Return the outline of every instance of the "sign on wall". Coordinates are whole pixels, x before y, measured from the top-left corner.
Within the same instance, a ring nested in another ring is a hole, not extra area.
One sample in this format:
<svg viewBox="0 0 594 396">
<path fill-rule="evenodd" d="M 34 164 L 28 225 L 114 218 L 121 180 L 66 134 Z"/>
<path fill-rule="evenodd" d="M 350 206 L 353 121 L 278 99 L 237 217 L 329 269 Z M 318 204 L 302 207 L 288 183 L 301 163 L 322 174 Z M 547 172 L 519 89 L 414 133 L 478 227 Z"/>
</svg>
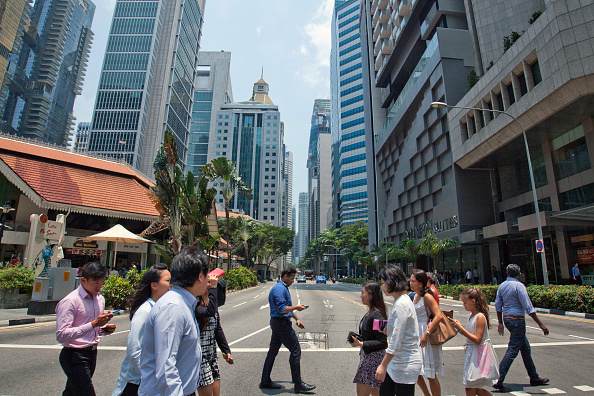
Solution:
<svg viewBox="0 0 594 396">
<path fill-rule="evenodd" d="M 590 264 L 594 263 L 594 247 L 585 247 L 587 248 L 583 248 L 577 249 L 578 264 Z"/>
</svg>

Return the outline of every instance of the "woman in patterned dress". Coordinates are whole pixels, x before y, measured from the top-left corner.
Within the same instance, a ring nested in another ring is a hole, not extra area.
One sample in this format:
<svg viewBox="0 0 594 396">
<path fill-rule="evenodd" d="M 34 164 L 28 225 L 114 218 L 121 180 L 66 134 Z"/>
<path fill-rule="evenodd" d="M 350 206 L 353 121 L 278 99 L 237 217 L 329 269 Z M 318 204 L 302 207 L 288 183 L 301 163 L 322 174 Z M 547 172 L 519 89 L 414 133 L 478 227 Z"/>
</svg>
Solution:
<svg viewBox="0 0 594 396">
<path fill-rule="evenodd" d="M 357 392 L 357 396 L 379 396 L 379 389 L 382 382 L 375 379 L 375 375 L 377 368 L 383 360 L 387 346 L 387 336 L 379 331 L 373 329 L 373 320 L 386 320 L 387 316 L 386 309 L 380 286 L 375 282 L 366 282 L 361 289 L 361 297 L 362 303 L 368 307 L 368 311 L 360 321 L 359 332 L 361 339 L 353 338 L 352 347 L 361 347 L 360 354 L 360 361 L 356 375 L 353 381 L 356 385 Z"/>
<path fill-rule="evenodd" d="M 220 317 L 216 297 L 217 285 L 218 281 L 216 276 L 209 275 L 210 290 L 206 291 L 204 295 L 200 296 L 200 300 L 196 308 L 196 318 L 199 326 L 202 352 L 202 359 L 198 392 L 198 396 L 220 396 L 220 375 L 216 352 L 217 344 L 223 353 L 223 357 L 229 364 L 233 364 L 233 358 L 220 322 Z"/>
</svg>

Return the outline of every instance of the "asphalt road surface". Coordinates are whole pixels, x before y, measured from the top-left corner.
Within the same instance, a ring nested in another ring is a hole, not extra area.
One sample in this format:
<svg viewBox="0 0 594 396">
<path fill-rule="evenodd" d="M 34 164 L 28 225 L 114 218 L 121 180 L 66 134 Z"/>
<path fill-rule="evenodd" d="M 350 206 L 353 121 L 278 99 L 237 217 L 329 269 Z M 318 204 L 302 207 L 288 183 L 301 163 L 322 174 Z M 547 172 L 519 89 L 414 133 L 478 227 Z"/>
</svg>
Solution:
<svg viewBox="0 0 594 396">
<path fill-rule="evenodd" d="M 359 360 L 358 350 L 345 342 L 349 330 L 357 330 L 359 321 L 366 309 L 360 302 L 358 286 L 343 284 L 317 285 L 310 281 L 305 284 L 296 284 L 290 287 L 293 303 L 309 304 L 309 308 L 299 314 L 306 327 L 303 331 L 295 327 L 301 340 L 302 352 L 301 366 L 303 381 L 318 386 L 314 393 L 318 395 L 356 395 L 353 380 Z M 514 361 L 505 383 L 513 389 L 512 395 L 545 395 L 549 394 L 594 395 L 594 320 L 540 314 L 551 334 L 545 337 L 532 320 L 528 318 L 528 337 L 532 345 L 532 353 L 539 375 L 552 379 L 549 386 L 531 387 L 520 356 Z M 275 362 L 272 378 L 284 387 L 280 390 L 259 390 L 258 385 L 270 338 L 268 296 L 273 282 L 229 295 L 226 304 L 220 309 L 222 325 L 231 347 L 235 362 L 231 367 L 219 357 L 222 379 L 222 395 L 277 395 L 293 393 L 287 351 L 282 348 Z M 60 395 L 67 381 L 58 361 L 61 346 L 55 340 L 55 322 L 0 328 L 0 395 Z M 125 352 L 126 339 L 129 331 L 129 317 L 122 314 L 111 321 L 117 325 L 116 333 L 102 338 L 99 348 L 97 366 L 93 381 L 98 395 L 111 395 Z M 444 345 L 445 376 L 441 380 L 443 395 L 465 395 L 462 383 L 464 337 L 458 336 Z M 441 300 L 442 310 L 455 310 L 455 317 L 465 324 L 467 315 L 459 301 Z M 503 337 L 496 334 L 496 325 L 491 331 L 491 338 L 500 360 L 504 355 L 508 340 L 508 333 Z"/>
</svg>

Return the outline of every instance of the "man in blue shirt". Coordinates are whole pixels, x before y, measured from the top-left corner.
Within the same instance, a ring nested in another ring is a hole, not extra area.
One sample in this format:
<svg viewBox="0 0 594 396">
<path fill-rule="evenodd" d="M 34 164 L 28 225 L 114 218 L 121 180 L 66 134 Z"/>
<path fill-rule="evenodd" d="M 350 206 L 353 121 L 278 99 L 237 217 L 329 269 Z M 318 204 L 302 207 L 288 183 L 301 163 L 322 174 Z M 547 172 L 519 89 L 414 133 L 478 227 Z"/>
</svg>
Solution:
<svg viewBox="0 0 594 396">
<path fill-rule="evenodd" d="M 549 330 L 539 319 L 527 293 L 525 286 L 518 280 L 521 272 L 520 267 L 516 264 L 511 264 L 506 267 L 508 279 L 500 285 L 498 289 L 495 304 L 498 321 L 498 333 L 503 336 L 504 332 L 504 323 L 510 334 L 510 339 L 506 353 L 500 363 L 499 369 L 500 375 L 498 382 L 492 386 L 502 392 L 511 392 L 510 388 L 505 387 L 503 383 L 511 365 L 520 351 L 526 369 L 530 378 L 530 386 L 546 385 L 550 379 L 539 377 L 532 358 L 530 345 L 526 335 L 525 313 L 529 314 L 540 327 L 545 336 L 549 334 Z"/>
<path fill-rule="evenodd" d="M 295 393 L 304 393 L 315 389 L 315 386 L 304 383 L 301 379 L 300 366 L 301 349 L 295 331 L 293 330 L 290 318 L 294 318 L 298 327 L 303 329 L 304 325 L 296 316 L 295 311 L 303 311 L 307 307 L 303 305 L 292 306 L 291 296 L 288 289 L 295 280 L 296 272 L 295 268 L 285 268 L 281 274 L 281 278 L 271 290 L 269 294 L 270 316 L 270 325 L 272 333 L 269 350 L 264 365 L 261 380 L 259 387 L 265 389 L 281 389 L 280 385 L 273 382 L 270 376 L 275 359 L 282 344 L 290 351 L 290 356 L 289 360 L 292 376 L 292 381 L 295 385 Z"/>
<path fill-rule="evenodd" d="M 172 395 L 177 396 L 194 395 L 198 385 L 202 357 L 199 331 L 194 314 L 198 296 L 204 294 L 209 284 L 207 278 L 209 259 L 200 249 L 187 245 L 173 260 L 170 267 L 172 288 L 155 303 L 147 319 L 141 355 L 141 374 L 142 378 L 138 392 L 140 396 Z"/>
<path fill-rule="evenodd" d="M 578 285 L 582 285 L 582 281 L 581 277 L 578 263 L 575 263 L 574 267 L 572 269 L 573 283 Z"/>
</svg>

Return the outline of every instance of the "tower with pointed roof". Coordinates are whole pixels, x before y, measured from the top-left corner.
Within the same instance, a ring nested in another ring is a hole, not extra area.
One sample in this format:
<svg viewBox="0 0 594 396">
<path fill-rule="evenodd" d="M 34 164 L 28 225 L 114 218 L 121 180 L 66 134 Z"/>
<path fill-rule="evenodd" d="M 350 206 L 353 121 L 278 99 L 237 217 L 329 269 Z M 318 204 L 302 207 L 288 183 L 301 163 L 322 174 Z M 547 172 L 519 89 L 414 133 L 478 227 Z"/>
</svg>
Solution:
<svg viewBox="0 0 594 396">
<path fill-rule="evenodd" d="M 267 82 L 263 78 L 263 70 L 262 75 L 260 79 L 254 84 L 252 96 L 249 101 L 253 101 L 258 102 L 274 105 L 274 104 L 268 95 L 269 90 L 269 86 Z"/>
</svg>

